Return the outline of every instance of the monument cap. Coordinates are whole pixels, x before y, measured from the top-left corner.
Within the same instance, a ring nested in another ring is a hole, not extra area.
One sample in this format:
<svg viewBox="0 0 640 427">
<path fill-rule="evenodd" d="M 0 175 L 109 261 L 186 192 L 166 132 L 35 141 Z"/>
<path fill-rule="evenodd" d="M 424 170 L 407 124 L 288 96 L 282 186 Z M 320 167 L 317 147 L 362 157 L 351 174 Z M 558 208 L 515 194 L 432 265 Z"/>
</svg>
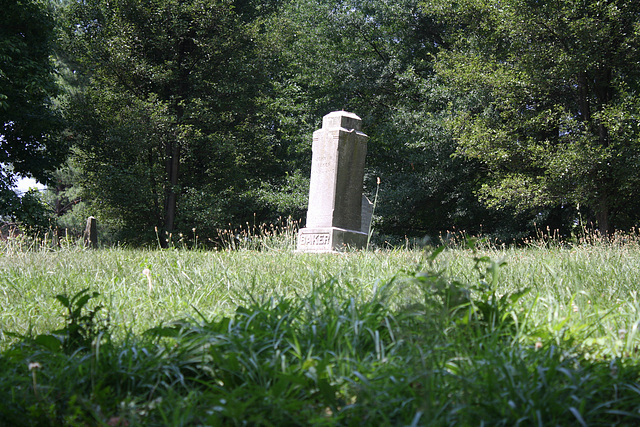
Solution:
<svg viewBox="0 0 640 427">
<path fill-rule="evenodd" d="M 322 126 L 324 129 L 341 128 L 348 130 L 352 130 L 361 131 L 361 118 L 358 116 L 356 114 L 344 111 L 335 111 L 328 114 L 323 117 L 323 124 Z"/>
</svg>

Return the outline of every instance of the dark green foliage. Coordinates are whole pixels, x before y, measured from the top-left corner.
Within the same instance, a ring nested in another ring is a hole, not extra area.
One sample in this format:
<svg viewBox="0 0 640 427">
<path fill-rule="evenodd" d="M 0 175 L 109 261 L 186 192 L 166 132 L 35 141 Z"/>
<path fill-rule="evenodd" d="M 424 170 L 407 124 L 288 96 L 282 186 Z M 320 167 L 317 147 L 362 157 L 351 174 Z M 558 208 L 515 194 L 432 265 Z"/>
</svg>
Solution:
<svg viewBox="0 0 640 427">
<path fill-rule="evenodd" d="M 43 236 L 55 223 L 55 219 L 52 211 L 43 199 L 43 195 L 38 189 L 30 189 L 19 197 L 11 188 L 3 187 L 6 182 L 0 183 L 0 191 L 5 214 L 0 214 L 0 226 L 8 222 L 9 227 L 14 227 L 24 233 L 32 237 L 37 236 Z"/>
<path fill-rule="evenodd" d="M 70 5 L 65 12 L 65 49 L 79 71 L 90 78 L 79 95 L 70 99 L 69 112 L 76 148 L 74 159 L 82 168 L 80 185 L 85 199 L 91 200 L 93 209 L 104 217 L 120 223 L 123 238 L 133 244 L 155 240 L 154 228 L 159 229 L 162 245 L 166 244 L 165 233 L 187 232 L 197 225 L 203 236 L 211 237 L 213 232 L 233 218 L 246 216 L 245 212 L 237 212 L 238 200 L 247 189 L 259 185 L 274 162 L 268 141 L 262 139 L 260 125 L 255 123 L 256 103 L 264 77 L 259 62 L 251 60 L 256 46 L 251 39 L 251 32 L 234 11 L 230 1 L 196 0 L 189 2 L 167 0 L 158 2 L 121 1 L 114 3 L 98 1 Z"/>
<path fill-rule="evenodd" d="M 309 174 L 311 132 L 319 127 L 321 117 L 331 111 L 343 109 L 354 112 L 363 118 L 363 131 L 369 136 L 365 191 L 371 198 L 378 178 L 382 180 L 376 229 L 379 233 L 405 235 L 437 235 L 439 231 L 454 227 L 472 232 L 479 232 L 482 226 L 491 229 L 497 219 L 478 203 L 473 193 L 479 172 L 478 163 L 450 157 L 456 147 L 443 126 L 441 111 L 449 101 L 440 90 L 432 68 L 433 56 L 439 49 L 445 29 L 417 1 L 407 0 L 391 4 L 375 1 L 320 2 L 314 1 L 294 1 L 286 3 L 267 22 L 271 31 L 264 36 L 277 60 L 277 82 L 269 96 L 269 110 L 280 146 L 275 155 L 287 162 L 283 165 L 289 173 L 300 170 L 305 177 Z"/>
<path fill-rule="evenodd" d="M 52 106 L 52 99 L 57 93 L 53 64 L 50 58 L 53 52 L 54 24 L 53 10 L 47 1 L 35 0 L 2 0 L 0 4 L 1 15 L 0 20 L 0 216 L 15 216 L 19 202 L 11 188 L 17 177 L 32 176 L 42 182 L 47 182 L 51 171 L 62 161 L 66 153 L 64 141 L 54 135 L 62 123 Z"/>
<path fill-rule="evenodd" d="M 157 337 L 174 337 L 179 344 L 174 354 L 186 362 L 183 366 L 185 376 L 201 385 L 219 401 L 215 414 L 208 422 L 236 422 L 240 419 L 260 424 L 281 425 L 302 425 L 310 421 L 321 421 L 323 412 L 338 413 L 346 404 L 352 385 L 340 377 L 351 376 L 354 369 L 366 376 L 372 361 L 382 359 L 393 346 L 392 333 L 390 329 L 395 322 L 378 295 L 367 301 L 359 301 L 331 289 L 336 283 L 328 282 L 300 299 L 277 299 L 255 300 L 246 307 L 239 307 L 233 317 L 195 325 L 191 322 L 169 327 L 151 329 L 149 333 Z"/>
<path fill-rule="evenodd" d="M 66 325 L 63 329 L 52 332 L 62 337 L 62 348 L 65 352 L 70 353 L 80 350 L 89 350 L 92 345 L 101 344 L 95 341 L 100 340 L 99 333 L 106 331 L 106 326 L 100 325 L 96 316 L 99 310 L 103 308 L 102 306 L 97 306 L 89 310 L 85 307 L 90 300 L 99 296 L 99 292 L 90 292 L 89 287 L 70 297 L 63 295 L 57 295 L 56 298 L 63 306 L 67 310 L 66 319 Z"/>
<path fill-rule="evenodd" d="M 15 212 L 15 218 L 24 232 L 30 235 L 38 235 L 42 236 L 51 229 L 55 222 L 52 210 L 44 201 L 42 193 L 39 190 L 31 189 L 20 197 L 19 202 L 19 206 Z"/>
<path fill-rule="evenodd" d="M 436 66 L 444 87 L 452 91 L 448 126 L 458 142 L 457 155 L 483 162 L 487 171 L 479 196 L 487 205 L 499 208 L 509 206 L 531 217 L 544 209 L 581 209 L 605 236 L 617 227 L 628 227 L 633 224 L 638 196 L 636 192 L 637 168 L 637 96 L 640 68 L 637 61 L 630 59 L 640 50 L 640 35 L 637 29 L 640 10 L 637 2 L 617 1 L 542 1 L 512 0 L 504 2 L 470 0 L 461 2 L 429 1 L 424 6 L 437 12 L 450 30 L 446 38 L 450 48 L 440 52 Z"/>
<path fill-rule="evenodd" d="M 102 320 L 95 317 L 104 306 L 96 306 L 91 309 L 86 307 L 90 300 L 99 296 L 99 292 L 90 292 L 88 287 L 70 297 L 64 294 L 56 295 L 56 300 L 66 309 L 65 318 L 65 327 L 48 334 L 40 334 L 33 339 L 33 343 L 54 352 L 62 351 L 67 354 L 73 354 L 77 352 L 88 352 L 94 346 L 100 346 L 102 339 L 102 335 L 108 332 L 108 321 Z"/>
<path fill-rule="evenodd" d="M 422 308 L 424 319 L 435 329 L 443 331 L 463 331 L 477 337 L 492 336 L 498 339 L 502 336 L 508 341 L 513 339 L 519 332 L 518 318 L 519 312 L 517 305 L 520 299 L 528 293 L 528 288 L 511 293 L 498 294 L 499 270 L 505 263 L 491 259 L 487 256 L 479 256 L 476 251 L 476 239 L 466 239 L 466 246 L 473 251 L 474 270 L 478 280 L 468 285 L 447 277 L 446 272 L 434 269 L 434 262 L 439 254 L 444 250 L 444 246 L 436 248 L 427 259 L 430 268 L 413 274 L 412 278 L 424 294 L 424 304 L 417 306 Z"/>
<path fill-rule="evenodd" d="M 607 233 L 613 228 L 634 226 L 637 215 L 637 68 L 633 53 L 638 50 L 637 7 L 627 2 L 531 2 L 511 0 L 496 8 L 493 1 L 403 0 L 392 4 L 377 0 L 332 2 L 300 0 L 262 2 L 214 0 L 94 1 L 69 4 L 63 8 L 61 72 L 69 84 L 62 105 L 71 126 L 67 135 L 74 144 L 78 178 L 73 185 L 92 214 L 121 231 L 114 239 L 136 244 L 158 241 L 166 247 L 169 234 L 191 235 L 196 227 L 202 242 L 214 241 L 219 228 L 233 228 L 290 216 L 297 220 L 304 216 L 311 156 L 311 135 L 329 111 L 346 109 L 363 117 L 363 129 L 369 136 L 365 190 L 370 197 L 381 181 L 375 228 L 378 233 L 412 237 L 462 231 L 513 241 L 550 227 L 568 236 L 578 216 Z"/>
</svg>

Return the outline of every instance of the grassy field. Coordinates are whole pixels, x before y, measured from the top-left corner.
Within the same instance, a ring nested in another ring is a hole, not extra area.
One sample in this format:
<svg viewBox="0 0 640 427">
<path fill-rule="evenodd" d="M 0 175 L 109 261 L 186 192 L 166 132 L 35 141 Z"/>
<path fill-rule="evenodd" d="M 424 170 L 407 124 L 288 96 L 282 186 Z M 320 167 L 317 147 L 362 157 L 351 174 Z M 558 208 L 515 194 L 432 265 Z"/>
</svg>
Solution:
<svg viewBox="0 0 640 427">
<path fill-rule="evenodd" d="M 442 250 L 384 250 L 315 255 L 294 253 L 290 244 L 230 251 L 105 249 L 90 251 L 72 245 L 52 251 L 9 243 L 0 246 L 0 425 L 314 425 L 636 425 L 640 419 L 639 310 L 640 245 L 633 241 L 611 244 L 564 245 L 546 242 L 515 249 L 480 245 Z"/>
</svg>

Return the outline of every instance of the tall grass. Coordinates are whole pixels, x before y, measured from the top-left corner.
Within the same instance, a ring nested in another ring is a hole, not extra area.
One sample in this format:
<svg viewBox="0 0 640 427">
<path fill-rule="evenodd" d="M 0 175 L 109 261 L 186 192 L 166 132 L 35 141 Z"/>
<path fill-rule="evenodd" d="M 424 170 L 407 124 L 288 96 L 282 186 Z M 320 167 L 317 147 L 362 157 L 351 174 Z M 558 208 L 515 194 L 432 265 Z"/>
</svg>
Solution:
<svg viewBox="0 0 640 427">
<path fill-rule="evenodd" d="M 300 227 L 298 221 L 294 220 L 290 217 L 285 218 L 280 218 L 274 223 L 257 223 L 250 224 L 248 221 L 243 227 L 237 228 L 219 229 L 217 242 L 222 249 L 231 250 L 291 250 L 295 249 L 297 240 L 297 234 Z"/>
<path fill-rule="evenodd" d="M 58 326 L 61 311 L 54 297 L 58 294 L 73 294 L 86 287 L 101 293 L 101 302 L 110 313 L 114 326 L 131 327 L 136 333 L 160 322 L 195 314 L 194 307 L 206 314 L 227 314 L 236 309 L 238 301 L 250 294 L 286 294 L 290 292 L 304 292 L 314 285 L 335 278 L 339 285 L 348 281 L 358 286 L 358 291 L 366 295 L 378 282 L 388 280 L 408 265 L 414 265 L 421 256 L 420 252 L 370 252 L 316 255 L 295 253 L 291 250 L 234 251 L 149 250 L 132 250 L 120 248 L 108 248 L 96 251 L 77 246 L 54 251 L 48 250 L 5 252 L 0 258 L 0 329 L 23 333 L 31 328 L 35 332 L 41 332 Z"/>
<path fill-rule="evenodd" d="M 594 241 L 577 244 L 539 242 L 520 249 L 484 243 L 462 244 L 444 251 L 406 250 L 353 251 L 341 254 L 302 254 L 291 251 L 293 243 L 272 242 L 253 251 L 236 245 L 236 250 L 132 250 L 116 248 L 93 251 L 71 245 L 61 249 L 3 247 L 0 257 L 0 420 L 11 425 L 488 425 L 634 425 L 640 417 L 640 399 L 638 353 L 640 246 L 634 238 L 615 244 Z"/>
</svg>

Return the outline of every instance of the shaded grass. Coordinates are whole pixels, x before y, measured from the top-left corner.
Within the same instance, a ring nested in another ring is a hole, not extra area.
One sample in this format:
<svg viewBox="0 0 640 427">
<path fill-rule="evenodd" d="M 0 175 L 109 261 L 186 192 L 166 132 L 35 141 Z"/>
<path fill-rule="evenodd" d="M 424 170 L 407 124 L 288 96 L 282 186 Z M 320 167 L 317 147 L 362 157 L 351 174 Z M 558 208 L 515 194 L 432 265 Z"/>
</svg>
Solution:
<svg viewBox="0 0 640 427">
<path fill-rule="evenodd" d="M 45 251 L 20 253 L 9 256 L 0 256 L 0 329 L 23 333 L 31 328 L 36 334 L 60 326 L 62 311 L 53 297 L 58 294 L 73 294 L 88 286 L 101 294 L 101 302 L 109 312 L 113 325 L 139 332 L 163 322 L 195 314 L 194 308 L 206 315 L 232 313 L 246 295 L 262 295 L 303 293 L 314 285 L 335 278 L 338 286 L 349 281 L 361 294 L 369 294 L 376 283 L 388 281 L 402 269 L 415 264 L 421 257 L 421 253 L 396 251 L 375 253 L 356 253 L 315 255 L 294 253 L 290 251 L 242 251 L 218 252 L 173 250 L 168 251 L 112 249 L 93 251 L 75 249 L 67 251 Z M 143 272 L 144 268 L 150 271 L 151 287 Z"/>
<path fill-rule="evenodd" d="M 640 415 L 640 371 L 637 352 L 639 247 L 630 244 L 620 247 L 610 246 L 456 249 L 443 252 L 431 260 L 421 251 L 355 252 L 320 256 L 281 251 L 235 251 L 231 252 L 99 250 L 32 251 L 0 256 L 1 329 L 23 337 L 4 336 L 0 361 L 0 418 L 15 425 L 82 425 L 95 423 L 129 425 L 508 425 L 635 425 Z M 94 336 L 93 345 L 65 352 L 38 342 L 37 336 L 64 327 L 64 310 L 53 297 L 61 293 L 72 295 L 87 287 L 101 294 L 92 303 L 104 305 L 103 318 L 109 318 L 110 326 Z M 28 371 L 34 361 L 43 367 Z M 143 272 L 148 268 L 152 286 Z"/>
</svg>

